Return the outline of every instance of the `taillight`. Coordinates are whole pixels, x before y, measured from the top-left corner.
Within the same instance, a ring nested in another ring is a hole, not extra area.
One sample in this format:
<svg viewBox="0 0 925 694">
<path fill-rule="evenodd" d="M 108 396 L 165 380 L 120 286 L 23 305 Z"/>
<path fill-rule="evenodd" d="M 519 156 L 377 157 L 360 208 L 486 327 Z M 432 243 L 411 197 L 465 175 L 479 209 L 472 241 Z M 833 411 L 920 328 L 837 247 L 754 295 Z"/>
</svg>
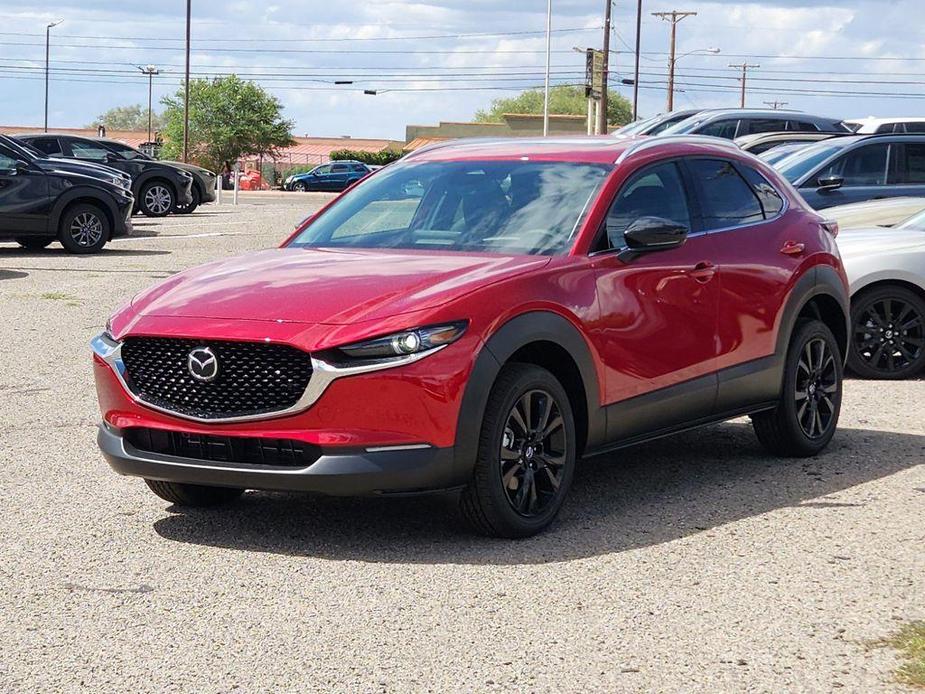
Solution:
<svg viewBox="0 0 925 694">
<path fill-rule="evenodd" d="M 826 220 L 821 223 L 822 229 L 829 233 L 832 237 L 837 237 L 839 230 L 839 226 L 837 221 L 833 220 Z"/>
</svg>

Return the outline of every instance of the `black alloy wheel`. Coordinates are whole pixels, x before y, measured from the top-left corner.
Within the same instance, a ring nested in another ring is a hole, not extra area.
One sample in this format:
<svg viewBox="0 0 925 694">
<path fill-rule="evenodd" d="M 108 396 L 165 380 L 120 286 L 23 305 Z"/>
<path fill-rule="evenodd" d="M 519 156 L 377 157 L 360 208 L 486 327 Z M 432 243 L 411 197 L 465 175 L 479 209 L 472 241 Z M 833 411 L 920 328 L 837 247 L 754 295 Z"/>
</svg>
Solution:
<svg viewBox="0 0 925 694">
<path fill-rule="evenodd" d="M 556 496 L 562 482 L 567 456 L 567 443 L 563 417 L 554 396 L 545 390 L 531 390 L 521 396 L 510 410 L 500 444 L 500 470 L 501 481 L 511 507 L 520 515 L 529 518 L 542 514 Z"/>
<path fill-rule="evenodd" d="M 463 518 L 473 530 L 485 535 L 510 538 L 528 537 L 542 531 L 554 520 L 569 490 L 576 466 L 577 438 L 572 406 L 567 392 L 551 372 L 537 365 L 510 362 L 502 368 L 493 385 L 485 407 L 471 481 L 459 496 L 459 509 Z"/>
<path fill-rule="evenodd" d="M 905 287 L 882 287 L 863 295 L 856 300 L 852 312 L 852 343 L 849 355 L 849 368 L 862 377 L 892 380 L 910 377 L 921 371 L 925 365 L 925 300 Z"/>
<path fill-rule="evenodd" d="M 831 352 L 824 338 L 819 337 L 807 341 L 798 362 L 794 393 L 797 411 L 797 419 L 804 434 L 811 439 L 821 438 L 828 432 L 833 420 L 837 415 L 837 408 L 833 399 L 839 391 L 839 376 L 835 355 Z"/>
<path fill-rule="evenodd" d="M 61 218 L 58 239 L 68 252 L 78 254 L 94 253 L 100 251 L 109 239 L 110 235 L 109 220 L 100 208 L 92 204 L 84 203 L 73 206 L 64 212 Z"/>
</svg>

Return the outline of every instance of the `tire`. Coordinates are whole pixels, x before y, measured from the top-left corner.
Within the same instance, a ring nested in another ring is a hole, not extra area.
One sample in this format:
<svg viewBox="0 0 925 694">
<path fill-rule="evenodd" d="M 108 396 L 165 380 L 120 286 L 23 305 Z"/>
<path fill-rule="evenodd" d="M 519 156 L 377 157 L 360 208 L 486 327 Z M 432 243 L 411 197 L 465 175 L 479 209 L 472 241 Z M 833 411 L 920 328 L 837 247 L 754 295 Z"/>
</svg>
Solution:
<svg viewBox="0 0 925 694">
<path fill-rule="evenodd" d="M 296 181 L 292 186 L 292 190 L 298 192 L 306 192 L 307 188 L 306 184 L 302 181 Z"/>
<path fill-rule="evenodd" d="M 848 351 L 848 368 L 860 377 L 872 379 L 895 380 L 912 377 L 925 369 L 925 299 L 907 288 L 893 285 L 877 288 L 860 294 L 852 300 L 851 317 L 851 339 Z"/>
<path fill-rule="evenodd" d="M 192 201 L 186 205 L 176 205 L 172 211 L 177 214 L 190 214 L 196 210 L 201 203 L 201 195 L 197 187 L 194 185 L 191 190 Z"/>
<path fill-rule="evenodd" d="M 791 338 L 786 359 L 782 395 L 778 406 L 773 410 L 752 415 L 755 432 L 762 445 L 770 452 L 783 457 L 808 457 L 816 455 L 828 445 L 835 433 L 841 406 L 843 382 L 843 365 L 839 347 L 831 330 L 819 319 L 799 322 Z"/>
<path fill-rule="evenodd" d="M 56 239 L 53 237 L 16 237 L 15 240 L 22 248 L 34 251 L 42 250 L 52 243 Z"/>
<path fill-rule="evenodd" d="M 170 184 L 162 180 L 154 180 L 144 183 L 139 191 L 138 202 L 139 209 L 145 216 L 158 218 L 168 215 L 175 207 L 176 196 Z"/>
<path fill-rule="evenodd" d="M 571 485 L 576 463 L 576 435 L 572 409 L 564 388 L 549 371 L 534 365 L 515 363 L 503 366 L 490 392 L 484 415 L 472 479 L 459 496 L 459 510 L 462 517 L 473 530 L 484 535 L 509 538 L 529 537 L 545 529 L 555 518 Z M 527 430 L 538 431 L 545 411 L 547 436 L 532 436 L 517 421 L 528 424 Z M 525 411 L 525 401 L 530 403 L 529 411 Z"/>
<path fill-rule="evenodd" d="M 109 239 L 111 232 L 109 219 L 101 207 L 87 203 L 82 203 L 68 208 L 60 218 L 58 239 L 62 245 L 69 253 L 78 254 L 88 254 L 100 252 Z"/>
<path fill-rule="evenodd" d="M 179 506 L 192 507 L 208 507 L 226 504 L 235 500 L 243 494 L 243 489 L 204 486 L 155 480 L 145 479 L 146 484 L 152 492 L 162 499 Z"/>
</svg>

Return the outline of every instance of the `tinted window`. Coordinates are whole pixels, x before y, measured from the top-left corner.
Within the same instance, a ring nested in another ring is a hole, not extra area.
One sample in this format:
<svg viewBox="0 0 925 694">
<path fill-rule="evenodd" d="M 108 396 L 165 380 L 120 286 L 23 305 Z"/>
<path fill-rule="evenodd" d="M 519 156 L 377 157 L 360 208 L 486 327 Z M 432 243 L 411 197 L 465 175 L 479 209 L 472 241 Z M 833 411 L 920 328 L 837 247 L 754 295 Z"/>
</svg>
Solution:
<svg viewBox="0 0 925 694">
<path fill-rule="evenodd" d="M 768 132 L 777 132 L 786 130 L 787 121 L 782 119 L 747 119 L 742 122 L 747 128 L 747 132 L 750 134 Z"/>
<path fill-rule="evenodd" d="M 700 200 L 704 225 L 706 230 L 723 228 L 762 221 L 764 216 L 758 197 L 749 185 L 729 162 L 720 160 L 694 159 L 689 161 L 690 169 L 700 189 Z"/>
<path fill-rule="evenodd" d="M 364 172 L 366 171 L 366 167 L 364 165 L 360 164 L 354 164 L 350 166 L 351 170 L 355 172 Z"/>
<path fill-rule="evenodd" d="M 910 133 L 925 133 L 925 122 L 908 122 L 904 124 L 905 128 L 905 132 Z"/>
<path fill-rule="evenodd" d="M 147 160 L 151 158 L 140 151 L 127 145 L 116 143 L 109 143 L 108 146 L 110 150 L 115 152 L 124 158 L 129 160 L 134 159 L 142 159 Z"/>
<path fill-rule="evenodd" d="M 778 214 L 784 206 L 784 202 L 782 197 L 767 179 L 759 172 L 751 167 L 739 163 L 738 168 L 757 194 L 763 210 L 765 218 L 772 218 Z"/>
<path fill-rule="evenodd" d="M 698 134 L 719 137 L 727 139 L 733 139 L 736 134 L 736 130 L 738 123 L 737 119 L 727 120 L 720 120 L 706 125 L 699 130 Z"/>
<path fill-rule="evenodd" d="M 624 233 L 633 222 L 642 217 L 662 217 L 681 224 L 690 229 L 691 223 L 684 186 L 678 167 L 675 163 L 666 163 L 652 167 L 634 176 L 622 189 L 608 212 L 606 220 L 606 229 L 610 248 L 625 248 Z"/>
<path fill-rule="evenodd" d="M 791 155 L 779 161 L 775 167 L 789 182 L 794 183 L 809 173 L 816 167 L 843 149 L 839 145 L 819 144 L 799 149 Z M 815 181 L 811 181 L 809 185 L 815 186 Z"/>
<path fill-rule="evenodd" d="M 839 176 L 844 178 L 844 185 L 864 186 L 869 185 L 884 185 L 886 181 L 886 175 L 888 152 L 888 144 L 875 144 L 857 148 L 837 160 L 823 171 L 819 173 L 817 180 L 829 176 Z"/>
<path fill-rule="evenodd" d="M 878 127 L 875 132 L 876 134 L 880 134 L 898 132 L 902 132 L 901 124 L 885 124 Z"/>
<path fill-rule="evenodd" d="M 57 138 L 36 138 L 30 142 L 31 145 L 45 154 L 51 156 L 62 155 L 63 151 Z"/>
<path fill-rule="evenodd" d="M 487 252 L 503 254 L 555 254 L 568 249 L 584 212 L 612 167 L 604 165 L 557 162 L 491 161 L 450 161 L 413 163 L 391 166 L 347 193 L 311 223 L 293 242 L 294 246 L 416 249 L 467 252 Z"/>
<path fill-rule="evenodd" d="M 925 143 L 921 144 L 916 143 L 914 144 L 905 144 L 903 147 L 905 155 L 904 160 L 904 164 L 900 173 L 900 182 L 910 184 L 921 184 L 925 183 Z"/>
<path fill-rule="evenodd" d="M 332 167 L 331 165 L 325 165 L 317 167 L 313 170 L 313 173 L 318 174 L 327 174 L 331 173 Z"/>
<path fill-rule="evenodd" d="M 109 150 L 95 143 L 84 141 L 71 141 L 71 148 L 72 156 L 79 158 L 99 161 L 103 161 L 109 153 Z"/>
<path fill-rule="evenodd" d="M 0 150 L 0 170 L 5 172 L 10 171 L 14 169 L 16 164 L 16 160 L 11 154 L 4 150 Z"/>
<path fill-rule="evenodd" d="M 348 171 L 348 166 L 344 164 L 336 164 L 331 168 L 332 173 L 340 173 Z"/>
<path fill-rule="evenodd" d="M 789 120 L 789 129 L 793 131 L 805 131 L 812 132 L 819 131 L 818 126 L 810 122 L 797 120 Z"/>
</svg>

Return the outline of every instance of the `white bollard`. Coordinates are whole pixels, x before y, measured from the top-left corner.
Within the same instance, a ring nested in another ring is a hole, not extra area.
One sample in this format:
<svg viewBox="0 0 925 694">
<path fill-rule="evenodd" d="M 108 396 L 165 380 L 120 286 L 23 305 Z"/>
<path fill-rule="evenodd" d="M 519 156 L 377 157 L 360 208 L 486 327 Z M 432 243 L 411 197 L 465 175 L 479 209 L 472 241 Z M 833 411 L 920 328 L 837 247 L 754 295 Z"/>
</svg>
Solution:
<svg viewBox="0 0 925 694">
<path fill-rule="evenodd" d="M 234 176 L 233 199 L 233 205 L 237 206 L 238 204 L 239 185 L 240 169 L 239 163 L 236 162 L 234 168 Z"/>
<path fill-rule="evenodd" d="M 222 198 L 223 178 L 220 172 L 216 178 L 216 204 L 219 205 L 222 203 Z"/>
</svg>

